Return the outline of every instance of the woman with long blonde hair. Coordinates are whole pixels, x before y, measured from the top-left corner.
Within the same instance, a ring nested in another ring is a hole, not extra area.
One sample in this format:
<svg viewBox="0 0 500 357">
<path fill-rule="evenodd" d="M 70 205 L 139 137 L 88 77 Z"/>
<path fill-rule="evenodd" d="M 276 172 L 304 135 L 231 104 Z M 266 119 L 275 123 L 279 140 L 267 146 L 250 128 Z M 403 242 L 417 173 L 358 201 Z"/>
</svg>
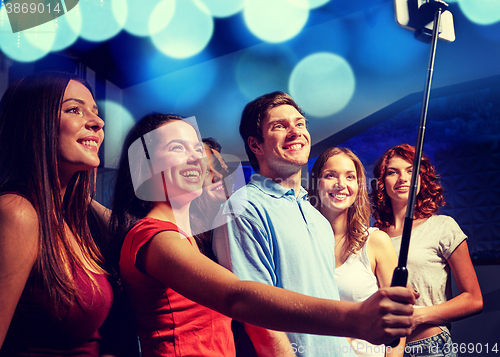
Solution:
<svg viewBox="0 0 500 357">
<path fill-rule="evenodd" d="M 310 177 L 308 195 L 311 202 L 328 220 L 333 228 L 335 240 L 335 278 L 338 285 L 341 300 L 358 302 L 366 300 L 381 287 L 390 286 L 393 271 L 397 264 L 396 253 L 387 234 L 375 228 L 369 228 L 370 205 L 368 198 L 364 168 L 358 157 L 350 150 L 346 148 L 333 147 L 320 154 L 313 166 Z M 385 356 L 385 348 L 382 344 L 375 346 L 366 341 L 353 339 L 349 342 L 359 356 Z M 398 351 L 396 347 L 394 354 Z"/>
</svg>

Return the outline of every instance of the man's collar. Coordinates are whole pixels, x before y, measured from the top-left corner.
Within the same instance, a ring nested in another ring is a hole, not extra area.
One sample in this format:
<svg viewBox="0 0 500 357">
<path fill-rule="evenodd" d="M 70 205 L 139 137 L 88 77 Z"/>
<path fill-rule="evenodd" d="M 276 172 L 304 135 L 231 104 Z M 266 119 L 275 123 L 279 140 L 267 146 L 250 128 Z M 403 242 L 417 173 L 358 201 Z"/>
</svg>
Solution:
<svg viewBox="0 0 500 357">
<path fill-rule="evenodd" d="M 265 193 L 271 196 L 276 197 L 282 197 L 286 195 L 291 195 L 295 196 L 295 190 L 292 188 L 287 188 L 275 181 L 270 178 L 263 176 L 259 174 L 252 175 L 252 179 L 249 184 L 253 184 Z M 307 195 L 307 191 L 302 187 L 300 187 L 300 191 L 297 199 L 303 199 Z"/>
</svg>

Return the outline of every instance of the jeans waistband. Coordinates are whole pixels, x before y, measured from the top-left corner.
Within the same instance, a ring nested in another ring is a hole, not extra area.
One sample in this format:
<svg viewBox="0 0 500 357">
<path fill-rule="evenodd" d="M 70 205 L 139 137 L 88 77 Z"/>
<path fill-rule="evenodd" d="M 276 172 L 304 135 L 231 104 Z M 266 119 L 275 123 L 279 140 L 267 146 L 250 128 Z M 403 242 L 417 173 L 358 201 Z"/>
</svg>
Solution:
<svg viewBox="0 0 500 357">
<path fill-rule="evenodd" d="M 444 331 L 442 331 L 442 332 L 424 339 L 417 340 L 410 342 L 409 342 L 405 345 L 410 348 L 419 346 L 424 345 L 432 345 L 438 343 L 445 343 L 449 341 L 450 337 L 448 333 Z"/>
</svg>

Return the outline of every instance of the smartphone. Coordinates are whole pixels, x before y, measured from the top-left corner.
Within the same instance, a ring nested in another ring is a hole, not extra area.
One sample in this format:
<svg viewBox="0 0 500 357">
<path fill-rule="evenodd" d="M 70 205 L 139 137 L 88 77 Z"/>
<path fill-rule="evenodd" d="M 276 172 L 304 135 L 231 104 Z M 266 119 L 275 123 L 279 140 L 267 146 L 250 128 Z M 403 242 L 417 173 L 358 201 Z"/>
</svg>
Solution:
<svg viewBox="0 0 500 357">
<path fill-rule="evenodd" d="M 429 40 L 432 34 L 434 23 L 434 16 L 435 12 L 434 7 L 430 6 L 430 3 L 437 2 L 447 5 L 444 1 L 438 0 L 394 0 L 396 22 L 401 26 L 412 31 L 416 31 L 419 37 L 425 41 L 426 36 Z M 453 16 L 449 10 L 442 11 L 439 29 L 439 38 L 448 42 L 453 42 L 455 39 Z"/>
</svg>

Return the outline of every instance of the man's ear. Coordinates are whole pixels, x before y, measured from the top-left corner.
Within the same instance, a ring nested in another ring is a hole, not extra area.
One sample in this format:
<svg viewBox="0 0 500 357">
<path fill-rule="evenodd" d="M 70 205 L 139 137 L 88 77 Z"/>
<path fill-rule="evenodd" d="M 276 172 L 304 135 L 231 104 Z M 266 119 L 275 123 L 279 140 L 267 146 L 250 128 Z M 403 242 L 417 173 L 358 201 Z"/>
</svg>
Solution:
<svg viewBox="0 0 500 357">
<path fill-rule="evenodd" d="M 247 141 L 250 149 L 254 154 L 259 155 L 261 152 L 261 145 L 255 137 L 250 136 Z"/>
</svg>

